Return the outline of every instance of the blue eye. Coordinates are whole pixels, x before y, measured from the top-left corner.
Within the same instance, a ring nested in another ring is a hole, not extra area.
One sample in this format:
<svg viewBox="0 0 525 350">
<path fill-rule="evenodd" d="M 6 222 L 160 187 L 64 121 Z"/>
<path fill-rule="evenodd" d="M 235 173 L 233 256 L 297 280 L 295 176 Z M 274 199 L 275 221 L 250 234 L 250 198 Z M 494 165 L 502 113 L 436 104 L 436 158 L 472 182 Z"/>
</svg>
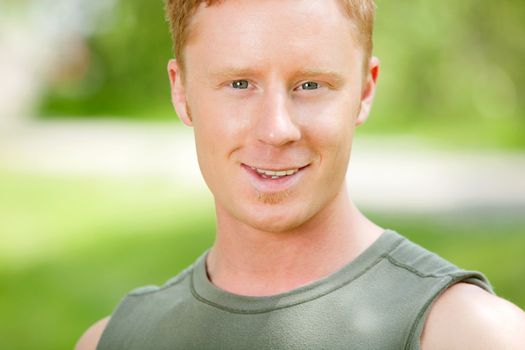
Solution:
<svg viewBox="0 0 525 350">
<path fill-rule="evenodd" d="M 304 90 L 314 90 L 319 88 L 319 84 L 315 82 L 306 82 L 302 84 L 301 87 Z"/>
<path fill-rule="evenodd" d="M 231 85 L 234 89 L 247 89 L 249 85 L 248 81 L 246 80 L 239 80 L 232 82 Z"/>
</svg>

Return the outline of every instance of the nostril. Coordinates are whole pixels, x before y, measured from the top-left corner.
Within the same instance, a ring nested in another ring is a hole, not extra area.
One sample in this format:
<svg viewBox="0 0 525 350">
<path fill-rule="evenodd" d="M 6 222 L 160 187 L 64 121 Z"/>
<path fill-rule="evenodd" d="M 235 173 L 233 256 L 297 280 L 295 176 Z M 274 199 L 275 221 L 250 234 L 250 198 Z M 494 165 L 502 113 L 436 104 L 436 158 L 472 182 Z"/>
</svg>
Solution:
<svg viewBox="0 0 525 350">
<path fill-rule="evenodd" d="M 259 132 L 258 137 L 259 141 L 269 145 L 276 146 L 282 146 L 294 142 L 301 140 L 301 134 L 298 128 L 294 126 L 286 128 L 273 128 L 265 132 Z"/>
</svg>

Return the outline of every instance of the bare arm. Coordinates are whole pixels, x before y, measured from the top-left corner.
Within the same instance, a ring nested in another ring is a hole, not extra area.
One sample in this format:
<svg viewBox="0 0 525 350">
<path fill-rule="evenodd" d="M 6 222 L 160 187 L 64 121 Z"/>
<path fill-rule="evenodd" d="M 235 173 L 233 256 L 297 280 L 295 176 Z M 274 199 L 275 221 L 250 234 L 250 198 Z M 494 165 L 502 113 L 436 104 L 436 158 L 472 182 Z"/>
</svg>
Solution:
<svg viewBox="0 0 525 350">
<path fill-rule="evenodd" d="M 421 338 L 421 349 L 426 350 L 435 350 L 476 349 L 480 350 L 499 349 L 509 350 L 525 349 L 525 313 L 513 304 L 489 293 L 476 286 L 464 283 L 460 283 L 450 288 L 438 298 L 431 310 Z"/>
<path fill-rule="evenodd" d="M 94 324 L 83 334 L 79 340 L 76 345 L 75 350 L 95 350 L 102 334 L 106 327 L 111 317 L 107 317 L 100 320 Z"/>
</svg>

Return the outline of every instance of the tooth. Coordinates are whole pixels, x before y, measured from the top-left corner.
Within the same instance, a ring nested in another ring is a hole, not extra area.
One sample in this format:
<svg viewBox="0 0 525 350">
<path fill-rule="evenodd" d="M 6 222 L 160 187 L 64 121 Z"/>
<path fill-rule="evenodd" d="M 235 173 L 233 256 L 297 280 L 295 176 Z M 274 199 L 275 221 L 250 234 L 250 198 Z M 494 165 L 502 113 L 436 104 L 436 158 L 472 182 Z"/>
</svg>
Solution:
<svg viewBox="0 0 525 350">
<path fill-rule="evenodd" d="M 292 175 L 298 172 L 300 170 L 298 169 L 285 170 L 279 171 L 275 171 L 260 169 L 254 167 L 250 167 L 258 173 L 262 175 L 265 175 L 274 178 L 276 178 L 284 176 Z"/>
<path fill-rule="evenodd" d="M 271 179 L 277 179 L 280 177 L 278 176 L 272 176 Z"/>
</svg>

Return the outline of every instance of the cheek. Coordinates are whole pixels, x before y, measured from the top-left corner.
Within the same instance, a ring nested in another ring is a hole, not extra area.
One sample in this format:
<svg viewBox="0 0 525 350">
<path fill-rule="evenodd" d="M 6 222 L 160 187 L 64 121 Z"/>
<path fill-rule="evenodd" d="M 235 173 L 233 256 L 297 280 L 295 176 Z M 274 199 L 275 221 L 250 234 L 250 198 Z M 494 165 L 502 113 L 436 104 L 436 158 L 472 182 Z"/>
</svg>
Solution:
<svg viewBox="0 0 525 350">
<path fill-rule="evenodd" d="M 345 175 L 349 158 L 355 125 L 355 117 L 358 112 L 359 104 L 349 99 L 344 100 L 342 99 L 332 104 L 324 104 L 318 108 L 309 108 L 308 117 L 304 119 L 303 136 L 309 144 L 313 146 L 320 160 L 323 178 L 330 183 L 335 184 L 341 182 Z"/>
<path fill-rule="evenodd" d="M 198 89 L 198 94 L 191 95 L 191 101 L 193 121 L 193 125 L 196 133 L 202 134 L 203 138 L 209 137 L 214 139 L 205 141 L 210 143 L 214 142 L 220 145 L 231 146 L 232 141 L 237 140 L 241 132 L 249 127 L 250 106 L 245 102 L 241 103 L 226 98 L 218 92 L 212 90 Z"/>
<path fill-rule="evenodd" d="M 226 178 L 232 169 L 231 166 L 232 154 L 242 146 L 246 136 L 246 130 L 248 130 L 247 121 L 248 121 L 246 108 L 241 108 L 237 105 L 226 102 L 224 98 L 218 98 L 216 94 L 203 92 L 201 90 L 199 95 L 192 95 L 190 102 L 193 121 L 193 126 L 197 151 L 199 164 L 204 177 L 209 185 L 214 186 L 220 180 Z"/>
<path fill-rule="evenodd" d="M 306 105 L 300 113 L 300 121 L 304 131 L 303 135 L 312 144 L 328 152 L 332 152 L 350 145 L 355 127 L 355 118 L 358 112 L 358 104 L 340 99 L 331 103 L 326 103 Z"/>
</svg>

